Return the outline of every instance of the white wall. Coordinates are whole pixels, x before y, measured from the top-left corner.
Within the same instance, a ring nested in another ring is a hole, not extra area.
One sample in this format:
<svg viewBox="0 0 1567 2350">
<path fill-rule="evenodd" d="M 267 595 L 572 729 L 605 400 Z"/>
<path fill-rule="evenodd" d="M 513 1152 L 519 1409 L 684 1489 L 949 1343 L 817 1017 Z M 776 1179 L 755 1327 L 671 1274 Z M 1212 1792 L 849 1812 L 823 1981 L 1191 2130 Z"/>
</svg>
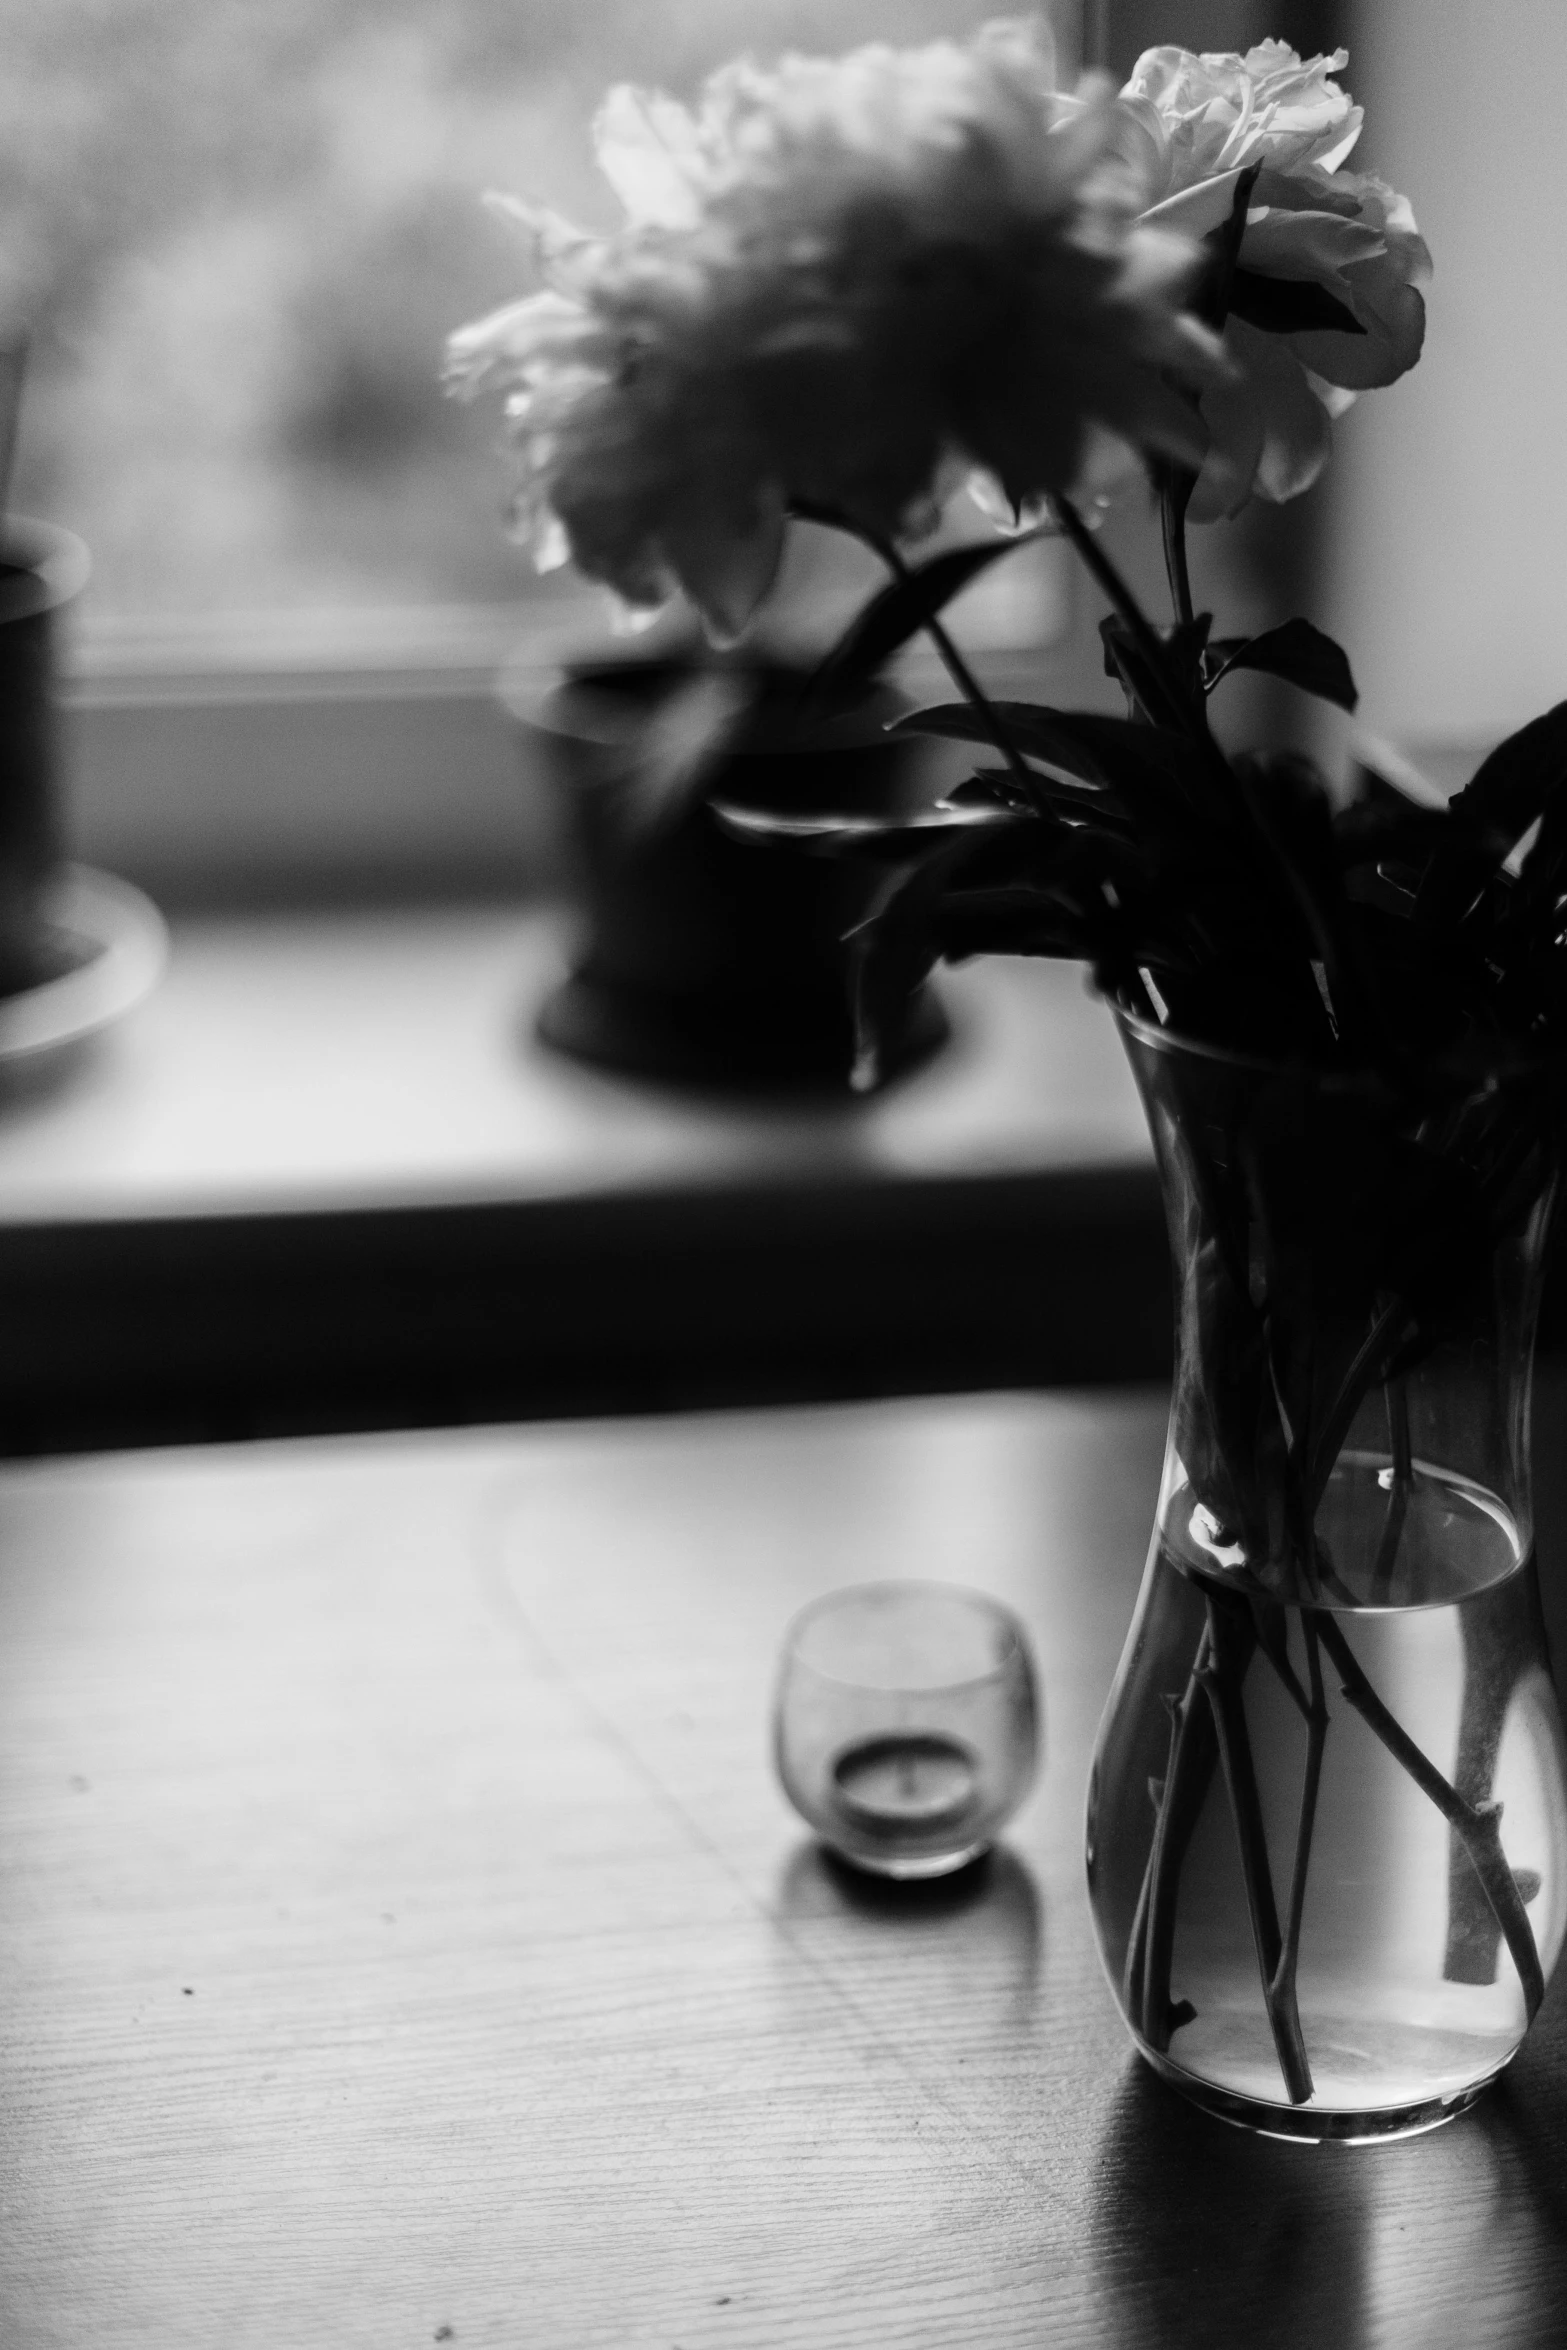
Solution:
<svg viewBox="0 0 1567 2350">
<path fill-rule="evenodd" d="M 1368 113 L 1357 157 L 1409 194 L 1435 260 L 1425 357 L 1399 386 L 1366 395 L 1337 428 L 1330 621 L 1352 654 L 1368 728 L 1407 742 L 1493 737 L 1567 695 L 1567 0 L 1358 0 L 1347 83 Z"/>
</svg>

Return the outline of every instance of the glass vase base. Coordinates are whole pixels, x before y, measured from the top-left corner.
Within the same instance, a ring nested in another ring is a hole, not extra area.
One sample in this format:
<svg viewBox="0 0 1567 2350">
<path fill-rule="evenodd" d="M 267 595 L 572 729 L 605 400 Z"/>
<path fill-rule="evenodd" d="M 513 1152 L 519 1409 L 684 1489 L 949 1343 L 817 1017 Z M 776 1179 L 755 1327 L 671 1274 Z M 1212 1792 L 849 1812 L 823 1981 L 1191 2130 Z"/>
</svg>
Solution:
<svg viewBox="0 0 1567 2350">
<path fill-rule="evenodd" d="M 928 1881 L 953 1875 L 973 1864 L 991 1849 L 991 1839 L 983 1838 L 953 1851 L 930 1853 L 877 1852 L 829 1840 L 829 1848 L 841 1862 L 861 1872 L 887 1880 L 909 1883 Z"/>
<path fill-rule="evenodd" d="M 1394 2106 L 1361 2110 L 1278 2104 L 1240 2095 L 1191 2073 L 1151 2049 L 1133 2035 L 1139 2055 L 1162 2080 L 1210 2116 L 1255 2134 L 1300 2144 L 1375 2144 L 1421 2135 L 1443 2126 L 1470 2109 L 1499 2075 L 1495 2072 L 1449 2095 Z"/>
</svg>

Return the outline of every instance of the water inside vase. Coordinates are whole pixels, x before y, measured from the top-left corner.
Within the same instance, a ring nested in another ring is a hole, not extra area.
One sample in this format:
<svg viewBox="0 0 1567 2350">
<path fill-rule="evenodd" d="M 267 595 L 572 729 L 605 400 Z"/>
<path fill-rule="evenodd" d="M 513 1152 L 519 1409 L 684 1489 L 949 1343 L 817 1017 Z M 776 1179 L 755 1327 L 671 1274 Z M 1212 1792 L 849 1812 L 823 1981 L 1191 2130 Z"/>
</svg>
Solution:
<svg viewBox="0 0 1567 2350">
<path fill-rule="evenodd" d="M 1546 1660 L 1534 1571 L 1500 1502 L 1477 1487 L 1417 1463 L 1391 1568 L 1383 1540 L 1390 1475 L 1386 1462 L 1352 1454 L 1339 1462 L 1317 1517 L 1334 1573 L 1314 1605 L 1239 1597 L 1189 1490 L 1164 1515 L 1133 1635 L 1101 1734 L 1089 1804 L 1090 1883 L 1105 1961 L 1140 2044 L 1192 2088 L 1283 2110 L 1290 2131 L 1313 2135 L 1313 2117 L 1386 2116 L 1457 2104 L 1507 2062 L 1528 2024 L 1530 1955 L 1547 1978 L 1567 1929 L 1567 1814 L 1562 1726 Z M 1298 1909 L 1293 1995 L 1300 2036 L 1293 2082 L 1278 1967 L 1294 1908 Z M 1315 1808 L 1302 1862 L 1302 1817 L 1312 1753 L 1313 1661 L 1323 1701 Z M 1245 1828 L 1247 1772 L 1256 1786 L 1249 1857 Z M 1466 1831 L 1442 1811 L 1447 1793 L 1465 1806 Z"/>
</svg>

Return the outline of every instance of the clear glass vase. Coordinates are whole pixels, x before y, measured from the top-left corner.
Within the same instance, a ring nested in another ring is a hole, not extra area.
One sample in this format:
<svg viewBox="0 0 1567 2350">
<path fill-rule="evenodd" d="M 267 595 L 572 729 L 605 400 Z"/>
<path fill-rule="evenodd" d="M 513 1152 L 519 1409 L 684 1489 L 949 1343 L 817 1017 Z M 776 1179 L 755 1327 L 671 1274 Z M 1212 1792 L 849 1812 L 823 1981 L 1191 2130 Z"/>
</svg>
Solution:
<svg viewBox="0 0 1567 2350">
<path fill-rule="evenodd" d="M 1139 2050 L 1160 2073 L 1211 2112 L 1261 2130 L 1304 2139 L 1385 2137 L 1429 2128 L 1462 2110 L 1513 2055 L 1537 2007 L 1567 1930 L 1567 1751 L 1547 1657 L 1533 1551 L 1528 1441 L 1533 1340 L 1559 1152 L 1563 1073 L 1552 1068 L 1449 1070 L 1396 1083 L 1243 1060 L 1124 1017 L 1120 1026 L 1154 1136 L 1176 1269 L 1178 1359 L 1161 1494 L 1143 1589 L 1096 1745 L 1086 1822 L 1089 1889 L 1104 1965 Z"/>
</svg>

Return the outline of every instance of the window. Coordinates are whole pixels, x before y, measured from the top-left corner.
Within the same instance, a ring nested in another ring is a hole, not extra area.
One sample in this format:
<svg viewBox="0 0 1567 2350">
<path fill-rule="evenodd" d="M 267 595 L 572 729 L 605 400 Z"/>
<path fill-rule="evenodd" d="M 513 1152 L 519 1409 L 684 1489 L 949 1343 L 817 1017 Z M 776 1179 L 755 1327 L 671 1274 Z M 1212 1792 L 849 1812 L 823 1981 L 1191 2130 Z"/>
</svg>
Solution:
<svg viewBox="0 0 1567 2350">
<path fill-rule="evenodd" d="M 490 185 L 534 191 L 589 219 L 613 207 L 593 168 L 587 125 L 606 85 L 628 78 L 685 87 L 737 47 L 840 46 L 855 38 L 961 32 L 994 11 L 987 0 L 506 0 L 48 0 L 0 0 L 7 58 L 1 143 L 8 223 L 20 224 L 0 302 L 33 335 L 16 500 L 80 531 L 95 557 L 86 617 L 113 666 L 160 638 L 183 633 L 212 659 L 254 637 L 263 664 L 302 638 L 352 660 L 375 633 L 365 616 L 524 603 L 543 618 L 585 592 L 568 578 L 540 582 L 500 529 L 505 492 L 494 414 L 445 400 L 435 379 L 446 333 L 523 285 L 516 240 L 478 202 Z M 295 614 L 284 632 L 255 615 Z"/>
<path fill-rule="evenodd" d="M 4 0 L 0 0 L 8 70 L 0 90 L 0 168 L 11 247 L 0 287 L 0 332 L 30 334 L 13 504 L 69 525 L 89 543 L 94 573 L 73 628 L 73 831 L 79 853 L 138 877 L 167 901 L 353 884 L 356 871 L 400 887 L 494 871 L 509 887 L 542 856 L 539 822 L 519 814 L 515 750 L 490 700 L 496 663 L 519 652 L 543 669 L 605 619 L 602 599 L 569 571 L 541 579 L 503 531 L 507 485 L 496 412 L 448 400 L 436 380 L 445 335 L 526 283 L 517 241 L 479 202 L 491 185 L 535 192 L 586 219 L 614 217 L 592 161 L 589 124 L 605 87 L 625 77 L 687 90 L 728 54 L 962 32 L 994 12 L 993 0 L 471 0 Z M 1034 567 L 983 583 L 966 618 L 994 642 L 1060 632 L 1067 610 L 1049 549 Z M 818 619 L 855 581 L 821 576 L 804 565 Z M 1058 0 L 1065 41 L 1075 40 L 1076 0 Z"/>
</svg>

